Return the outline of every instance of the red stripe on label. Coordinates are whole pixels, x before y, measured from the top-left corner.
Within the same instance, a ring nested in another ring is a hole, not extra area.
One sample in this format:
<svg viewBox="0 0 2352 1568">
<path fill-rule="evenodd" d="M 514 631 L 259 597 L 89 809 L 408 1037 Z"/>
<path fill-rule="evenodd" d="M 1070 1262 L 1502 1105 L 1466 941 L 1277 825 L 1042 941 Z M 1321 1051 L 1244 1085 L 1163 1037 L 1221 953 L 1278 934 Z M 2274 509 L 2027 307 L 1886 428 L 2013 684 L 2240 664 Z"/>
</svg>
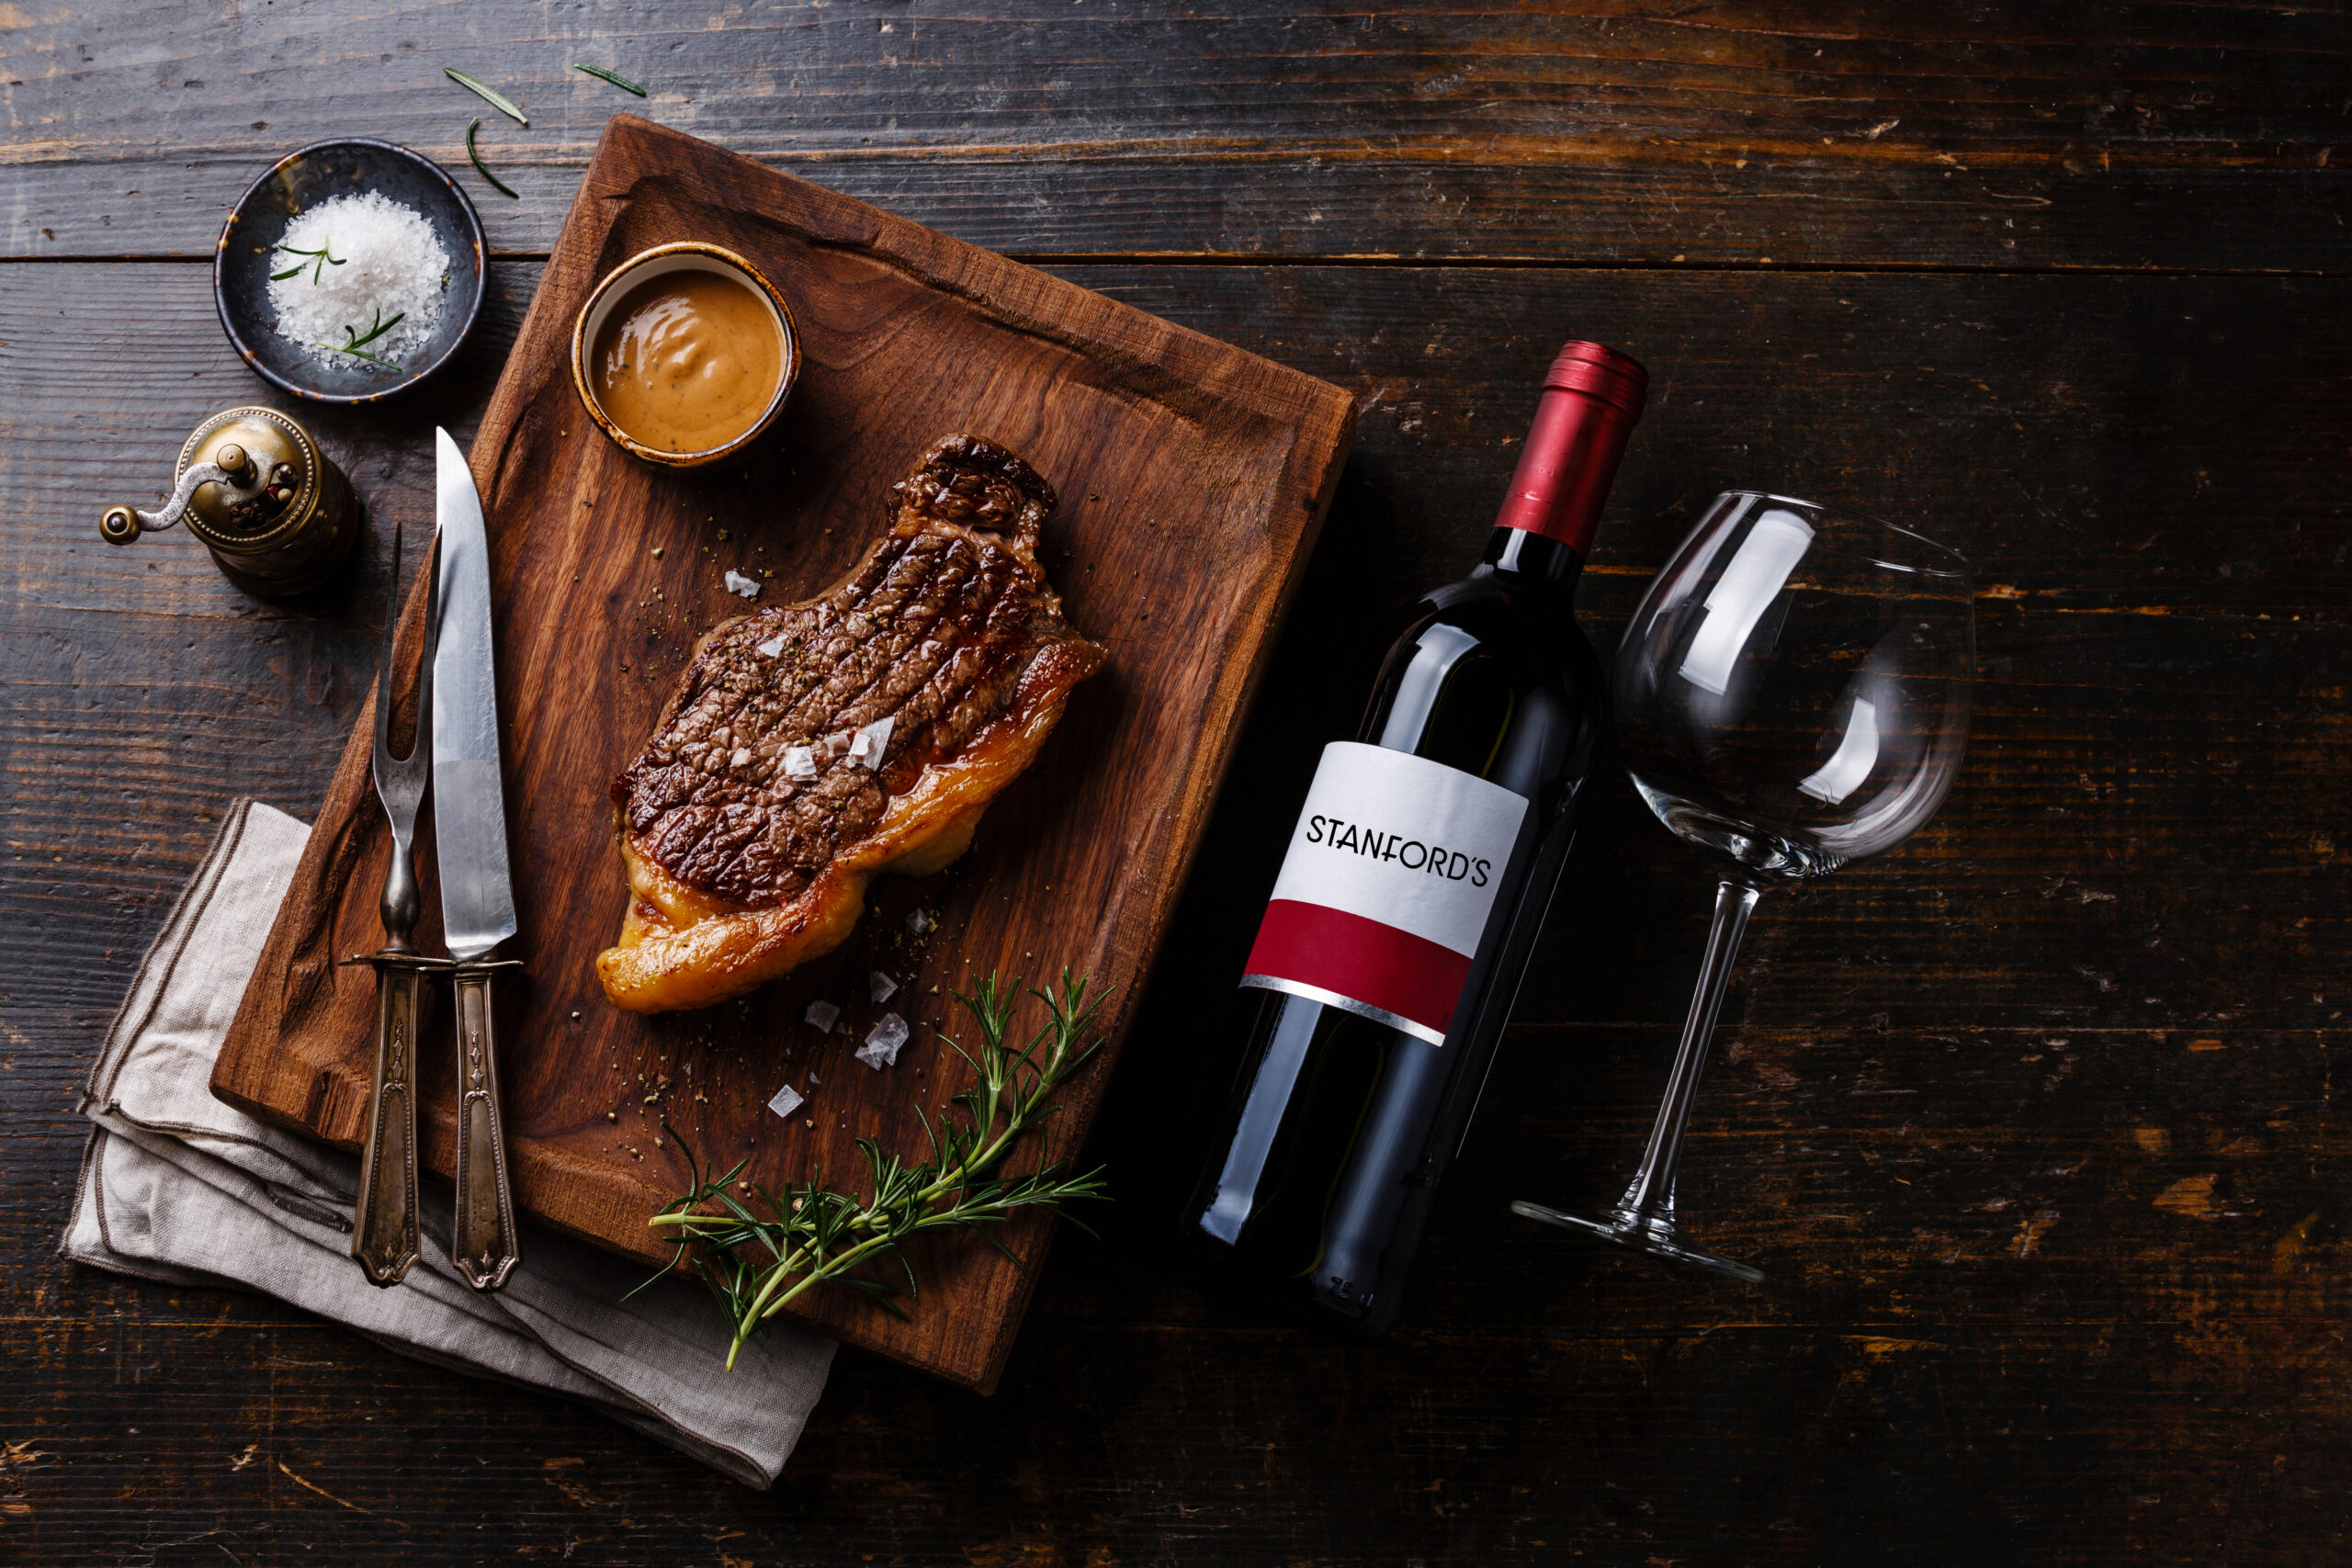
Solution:
<svg viewBox="0 0 2352 1568">
<path fill-rule="evenodd" d="M 1277 898 L 1270 902 L 1245 970 L 1330 991 L 1445 1032 L 1471 966 L 1470 958 L 1413 934 L 1351 913 L 1303 902 Z"/>
</svg>

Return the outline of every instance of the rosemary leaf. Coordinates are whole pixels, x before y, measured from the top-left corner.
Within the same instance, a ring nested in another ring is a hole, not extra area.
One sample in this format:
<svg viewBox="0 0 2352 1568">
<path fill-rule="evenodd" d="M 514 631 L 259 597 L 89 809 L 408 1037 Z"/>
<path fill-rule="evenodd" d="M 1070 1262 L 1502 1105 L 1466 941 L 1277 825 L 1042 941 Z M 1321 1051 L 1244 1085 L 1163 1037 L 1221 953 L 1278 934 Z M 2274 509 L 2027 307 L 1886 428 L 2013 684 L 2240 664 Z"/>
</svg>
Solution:
<svg viewBox="0 0 2352 1568">
<path fill-rule="evenodd" d="M 351 355 L 389 368 L 399 368 L 396 364 L 367 351 L 364 345 L 374 341 L 404 319 L 405 312 L 396 312 L 390 320 L 383 320 L 380 305 L 375 311 L 375 318 L 370 329 L 365 335 L 359 335 L 352 326 L 345 324 L 346 342 L 340 344 L 321 343 L 317 345 Z"/>
<path fill-rule="evenodd" d="M 445 73 L 448 78 L 475 94 L 518 123 L 527 127 L 529 122 L 523 109 L 511 99 L 477 79 L 455 69 L 445 67 Z"/>
<path fill-rule="evenodd" d="M 379 305 L 376 310 L 374 321 L 368 333 L 364 335 L 352 337 L 351 344 L 356 347 L 372 342 L 405 319 L 405 311 L 397 312 L 389 320 L 383 320 Z M 352 328 L 345 326 L 347 337 L 351 335 Z"/>
<path fill-rule="evenodd" d="M 321 342 L 318 345 L 341 353 L 346 354 L 386 368 L 395 369 L 400 368 L 396 364 L 352 344 L 336 344 Z"/>
<path fill-rule="evenodd" d="M 315 259 L 310 264 L 299 264 L 286 272 L 271 275 L 272 282 L 297 275 L 308 265 L 311 270 L 314 288 L 319 283 L 325 265 L 344 265 L 348 258 L 334 258 L 331 254 L 331 239 L 326 239 L 318 249 L 309 250 L 281 244 L 274 248 L 283 253 Z"/>
<path fill-rule="evenodd" d="M 470 122 L 466 137 L 466 144 L 469 158 L 476 170 L 495 188 L 511 198 L 519 199 L 519 194 L 506 185 L 484 163 L 476 148 L 475 140 L 481 122 L 480 118 L 476 116 Z"/>
<path fill-rule="evenodd" d="M 978 1026 L 973 1049 L 943 1035 L 973 1069 L 975 1080 L 939 1118 L 922 1117 L 931 1157 L 911 1165 L 869 1138 L 856 1143 L 867 1168 L 862 1193 L 831 1188 L 819 1176 L 774 1194 L 743 1179 L 745 1161 L 717 1176 L 665 1120 L 662 1126 L 687 1158 L 690 1190 L 664 1206 L 649 1224 L 671 1234 L 676 1250 L 668 1264 L 637 1289 L 684 1267 L 700 1278 L 731 1324 L 730 1369 L 743 1343 L 808 1288 L 825 1282 L 856 1290 L 898 1314 L 901 1285 L 866 1271 L 869 1265 L 896 1264 L 909 1302 L 920 1301 L 919 1280 L 900 1242 L 927 1231 L 972 1230 L 1020 1264 L 1020 1260 L 990 1229 L 1024 1207 L 1057 1213 L 1070 1201 L 1107 1200 L 1100 1169 L 1075 1175 L 1043 1146 L 1037 1168 L 1015 1178 L 995 1172 L 1027 1133 L 1040 1133 L 1057 1109 L 1045 1103 L 1100 1047 L 1091 1035 L 1102 999 L 1087 1000 L 1089 983 L 1064 969 L 1058 986 L 1033 987 L 975 977 L 970 994 L 953 993 Z M 1045 1006 L 1048 1021 L 1023 1043 L 1009 1043 L 1012 1014 L 1023 992 Z"/>
<path fill-rule="evenodd" d="M 646 88 L 611 71 L 594 65 L 575 62 L 574 69 L 607 82 L 628 92 L 642 97 L 648 96 Z"/>
</svg>

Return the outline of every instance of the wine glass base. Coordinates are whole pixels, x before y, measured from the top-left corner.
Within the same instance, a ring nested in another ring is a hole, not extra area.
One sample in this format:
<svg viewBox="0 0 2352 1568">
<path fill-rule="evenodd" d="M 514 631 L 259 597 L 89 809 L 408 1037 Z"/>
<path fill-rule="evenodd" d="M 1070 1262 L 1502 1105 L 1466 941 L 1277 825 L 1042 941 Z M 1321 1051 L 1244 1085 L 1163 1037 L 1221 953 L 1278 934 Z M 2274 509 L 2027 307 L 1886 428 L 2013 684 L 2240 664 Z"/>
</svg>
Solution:
<svg viewBox="0 0 2352 1568">
<path fill-rule="evenodd" d="M 1671 1223 L 1639 1217 L 1620 1210 L 1599 1214 L 1558 1210 L 1521 1200 L 1510 1204 L 1512 1213 L 1617 1246 L 1749 1284 L 1761 1283 L 1766 1277 L 1761 1270 L 1685 1244 Z"/>
</svg>

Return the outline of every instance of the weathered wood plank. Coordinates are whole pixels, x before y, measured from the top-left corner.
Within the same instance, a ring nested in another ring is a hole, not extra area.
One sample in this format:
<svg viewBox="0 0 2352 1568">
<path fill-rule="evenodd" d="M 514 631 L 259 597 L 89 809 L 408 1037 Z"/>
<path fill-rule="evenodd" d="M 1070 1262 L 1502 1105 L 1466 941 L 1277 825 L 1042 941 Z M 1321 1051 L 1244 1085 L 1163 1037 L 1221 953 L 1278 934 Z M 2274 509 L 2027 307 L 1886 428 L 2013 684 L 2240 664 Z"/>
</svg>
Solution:
<svg viewBox="0 0 2352 1568">
<path fill-rule="evenodd" d="M 1338 502 L 1353 547 L 1326 549 L 1303 596 L 1247 744 L 1242 788 L 1295 788 L 1323 739 L 1351 724 L 1379 618 L 1474 555 L 1540 360 L 1572 330 L 1610 336 L 1649 356 L 1659 386 L 1604 527 L 1584 604 L 1604 644 L 1698 502 L 1718 486 L 1747 481 L 1851 498 L 1962 543 L 1979 563 L 1984 596 L 1979 743 L 1951 805 L 1905 853 L 1766 908 L 1750 961 L 1771 964 L 1786 1018 L 1830 1005 L 1919 1022 L 2192 1027 L 2229 1015 L 2281 1026 L 2321 1026 L 2346 929 L 2334 890 L 2345 862 L 2324 823 L 2343 739 L 2345 554 L 2341 460 L 2326 435 L 2352 415 L 2341 367 L 2351 347 L 2337 285 L 2289 281 L 1549 276 L 1198 269 L 1174 278 L 1114 268 L 1070 274 L 1356 389 L 1363 443 Z M 116 551 L 97 541 L 82 514 L 119 492 L 158 484 L 179 433 L 253 387 L 202 311 L 202 270 L 152 266 L 14 273 L 0 369 L 12 384 L 5 495 L 20 530 L 10 566 L 19 716 L 0 739 L 26 780 L 130 754 L 147 808 L 102 815 L 26 803 L 28 853 L 103 858 L 141 842 L 164 822 L 191 856 L 210 819 L 207 806 L 244 786 L 304 809 L 370 678 L 381 577 L 372 571 L 294 611 L 269 610 L 238 595 L 189 541 L 169 536 Z M 430 517 L 424 437 L 442 404 L 318 422 L 386 522 Z M 1654 825 L 1636 814 L 1588 835 L 1643 844 L 1637 884 L 1615 896 L 1647 919 L 1699 919 L 1704 899 Z M 1609 981 L 1597 1010 L 1583 1017 L 1669 1017 L 1686 946 L 1665 942 Z M 1270 880 L 1283 810 L 1270 809 L 1211 863 Z M 2206 389 L 2239 373 L 2243 344 L 2274 343 L 2246 424 Z M 1783 952 L 1780 933 L 1868 929 L 1888 958 Z M 1789 376 L 1760 383 L 1743 345 L 1817 343 Z M 1245 944 L 1258 886 L 1238 887 L 1203 939 Z M 1529 1005 L 1597 1008 L 1540 959 Z M 112 372 L 71 345 L 146 344 L 141 363 Z M 493 289 L 511 311 L 525 283 L 503 268 Z M 2202 881 L 2138 874 L 2188 863 Z M 2275 929 L 2281 899 L 2311 924 Z M 128 953 L 136 922 L 98 944 Z"/>
<path fill-rule="evenodd" d="M 1731 1321 L 1668 1332 L 1563 1330 L 1465 1345 L 1418 1335 L 1357 1352 L 1269 1334 L 1171 1325 L 1149 1331 L 1044 1323 L 993 1402 L 938 1394 L 864 1359 L 843 1358 L 799 1458 L 771 1496 L 755 1498 L 624 1431 L 582 1424 L 560 1404 L 397 1362 L 336 1331 L 291 1325 L 225 1333 L 126 1323 L 40 1334 L 41 1356 L 85 1371 L 81 1398 L 28 1426 L 10 1536 L 39 1562 L 120 1561 L 141 1546 L 188 1543 L 156 1562 L 476 1562 L 508 1554 L 594 1562 L 1106 1562 L 1546 1563 L 1583 1558 L 1806 1564 L 1878 1560 L 2282 1562 L 2327 1559 L 2346 1543 L 2340 1381 L 2302 1382 L 2334 1355 L 2324 1323 L 2276 1331 L 2216 1314 L 2191 1326 L 2124 1325 L 2096 1334 L 2062 1321 L 1990 1337 L 1970 1329 L 1787 1331 Z M 2268 1358 L 2285 1376 L 2249 1400 L 2248 1366 Z M 1589 1309 L 1590 1286 L 1561 1293 L 1564 1310 Z"/>
<path fill-rule="evenodd" d="M 1368 13 L 1254 6 L 1204 14 L 1091 0 L 1016 0 L 983 9 L 889 0 L 684 10 L 650 0 L 611 0 L 490 20 L 411 1 L 191 11 L 167 0 L 18 10 L 0 35 L 0 252 L 28 256 L 208 254 L 229 202 L 277 155 L 311 140 L 357 133 L 389 136 L 459 168 L 467 119 L 481 113 L 485 151 L 524 197 L 513 203 L 468 175 L 500 251 L 545 254 L 605 118 L 632 108 L 991 248 L 1033 254 L 1473 257 L 1557 262 L 2342 270 L 2346 261 L 2339 102 L 2352 26 L 2342 15 L 2282 6 L 2121 4 L 2064 17 L 2014 3 L 1914 12 L 1839 5 L 1799 18 L 1759 0 L 1668 11 L 1620 0 L 1562 8 L 1506 5 Z M 516 127 L 441 77 L 454 64 L 520 97 L 533 123 Z M 642 102 L 569 68 L 575 60 L 617 67 L 651 89 Z"/>
<path fill-rule="evenodd" d="M 777 1494 L 758 1499 L 562 1405 L 419 1369 L 262 1301 L 106 1280 L 51 1257 L 79 1142 L 70 1090 L 144 940 L 232 793 L 314 804 L 371 672 L 382 553 L 318 604 L 270 610 L 241 598 L 183 541 L 107 551 L 91 528 L 103 499 L 153 486 L 195 418 L 256 391 L 212 323 L 200 265 L 0 270 L 0 502 L 18 523 L 0 594 L 0 759 L 9 815 L 0 874 L 0 1319 L 1 1437 L 48 1456 L 0 1472 L 1 1529 L 34 1561 L 157 1561 L 476 1560 L 510 1552 L 581 1560 L 1219 1562 L 1884 1561 L 2307 1562 L 2342 1555 L 2352 1517 L 2335 1472 L 2347 1439 L 2346 1117 L 2332 1099 L 2352 936 L 2338 807 L 2347 667 L 2346 286 L 2279 279 L 1534 275 L 1524 271 L 1074 267 L 1068 276 L 1350 387 L 1365 412 L 1328 539 L 1310 571 L 1204 852 L 1193 883 L 1093 1140 L 1119 1191 L 1105 1241 L 1060 1240 L 996 1401 L 979 1402 L 847 1356 Z M 1604 647 L 1698 502 L 1729 481 L 1824 489 L 1956 537 L 1980 565 L 1984 679 L 1976 749 L 1952 802 L 1912 848 L 1763 908 L 1700 1111 L 1683 1197 L 1700 1234 L 1775 1276 L 1753 1295 L 1592 1254 L 1501 1213 L 1509 1197 L 1589 1198 L 1623 1178 L 1653 1104 L 1705 917 L 1701 874 L 1619 782 L 1600 791 L 1469 1154 L 1451 1181 L 1402 1336 L 1366 1351 L 1306 1341 L 1172 1263 L 1161 1238 L 1233 1060 L 1214 1028 L 1295 791 L 1322 739 L 1349 727 L 1383 612 L 1474 554 L 1544 355 L 1572 331 L 1625 343 L 1658 377 L 1582 599 Z M 481 370 L 432 406 L 319 423 L 383 521 L 430 515 L 422 435 L 487 392 Z M 535 269 L 495 268 L 492 363 Z"/>
</svg>

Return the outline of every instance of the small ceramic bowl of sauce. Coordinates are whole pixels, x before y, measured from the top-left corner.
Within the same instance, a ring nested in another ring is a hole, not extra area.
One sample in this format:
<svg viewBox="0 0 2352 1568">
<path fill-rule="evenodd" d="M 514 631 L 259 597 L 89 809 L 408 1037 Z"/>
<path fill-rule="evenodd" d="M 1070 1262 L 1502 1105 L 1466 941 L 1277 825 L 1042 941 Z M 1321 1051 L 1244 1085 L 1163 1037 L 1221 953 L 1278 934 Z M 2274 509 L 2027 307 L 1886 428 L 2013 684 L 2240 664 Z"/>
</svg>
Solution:
<svg viewBox="0 0 2352 1568">
<path fill-rule="evenodd" d="M 791 312 L 779 290 L 745 258 L 717 245 L 684 241 L 647 250 L 621 264 L 596 284 L 575 323 L 571 359 L 575 389 L 591 416 L 617 445 L 650 464 L 680 468 L 706 466 L 740 453 L 764 432 L 779 415 L 797 379 L 800 353 Z"/>
</svg>

